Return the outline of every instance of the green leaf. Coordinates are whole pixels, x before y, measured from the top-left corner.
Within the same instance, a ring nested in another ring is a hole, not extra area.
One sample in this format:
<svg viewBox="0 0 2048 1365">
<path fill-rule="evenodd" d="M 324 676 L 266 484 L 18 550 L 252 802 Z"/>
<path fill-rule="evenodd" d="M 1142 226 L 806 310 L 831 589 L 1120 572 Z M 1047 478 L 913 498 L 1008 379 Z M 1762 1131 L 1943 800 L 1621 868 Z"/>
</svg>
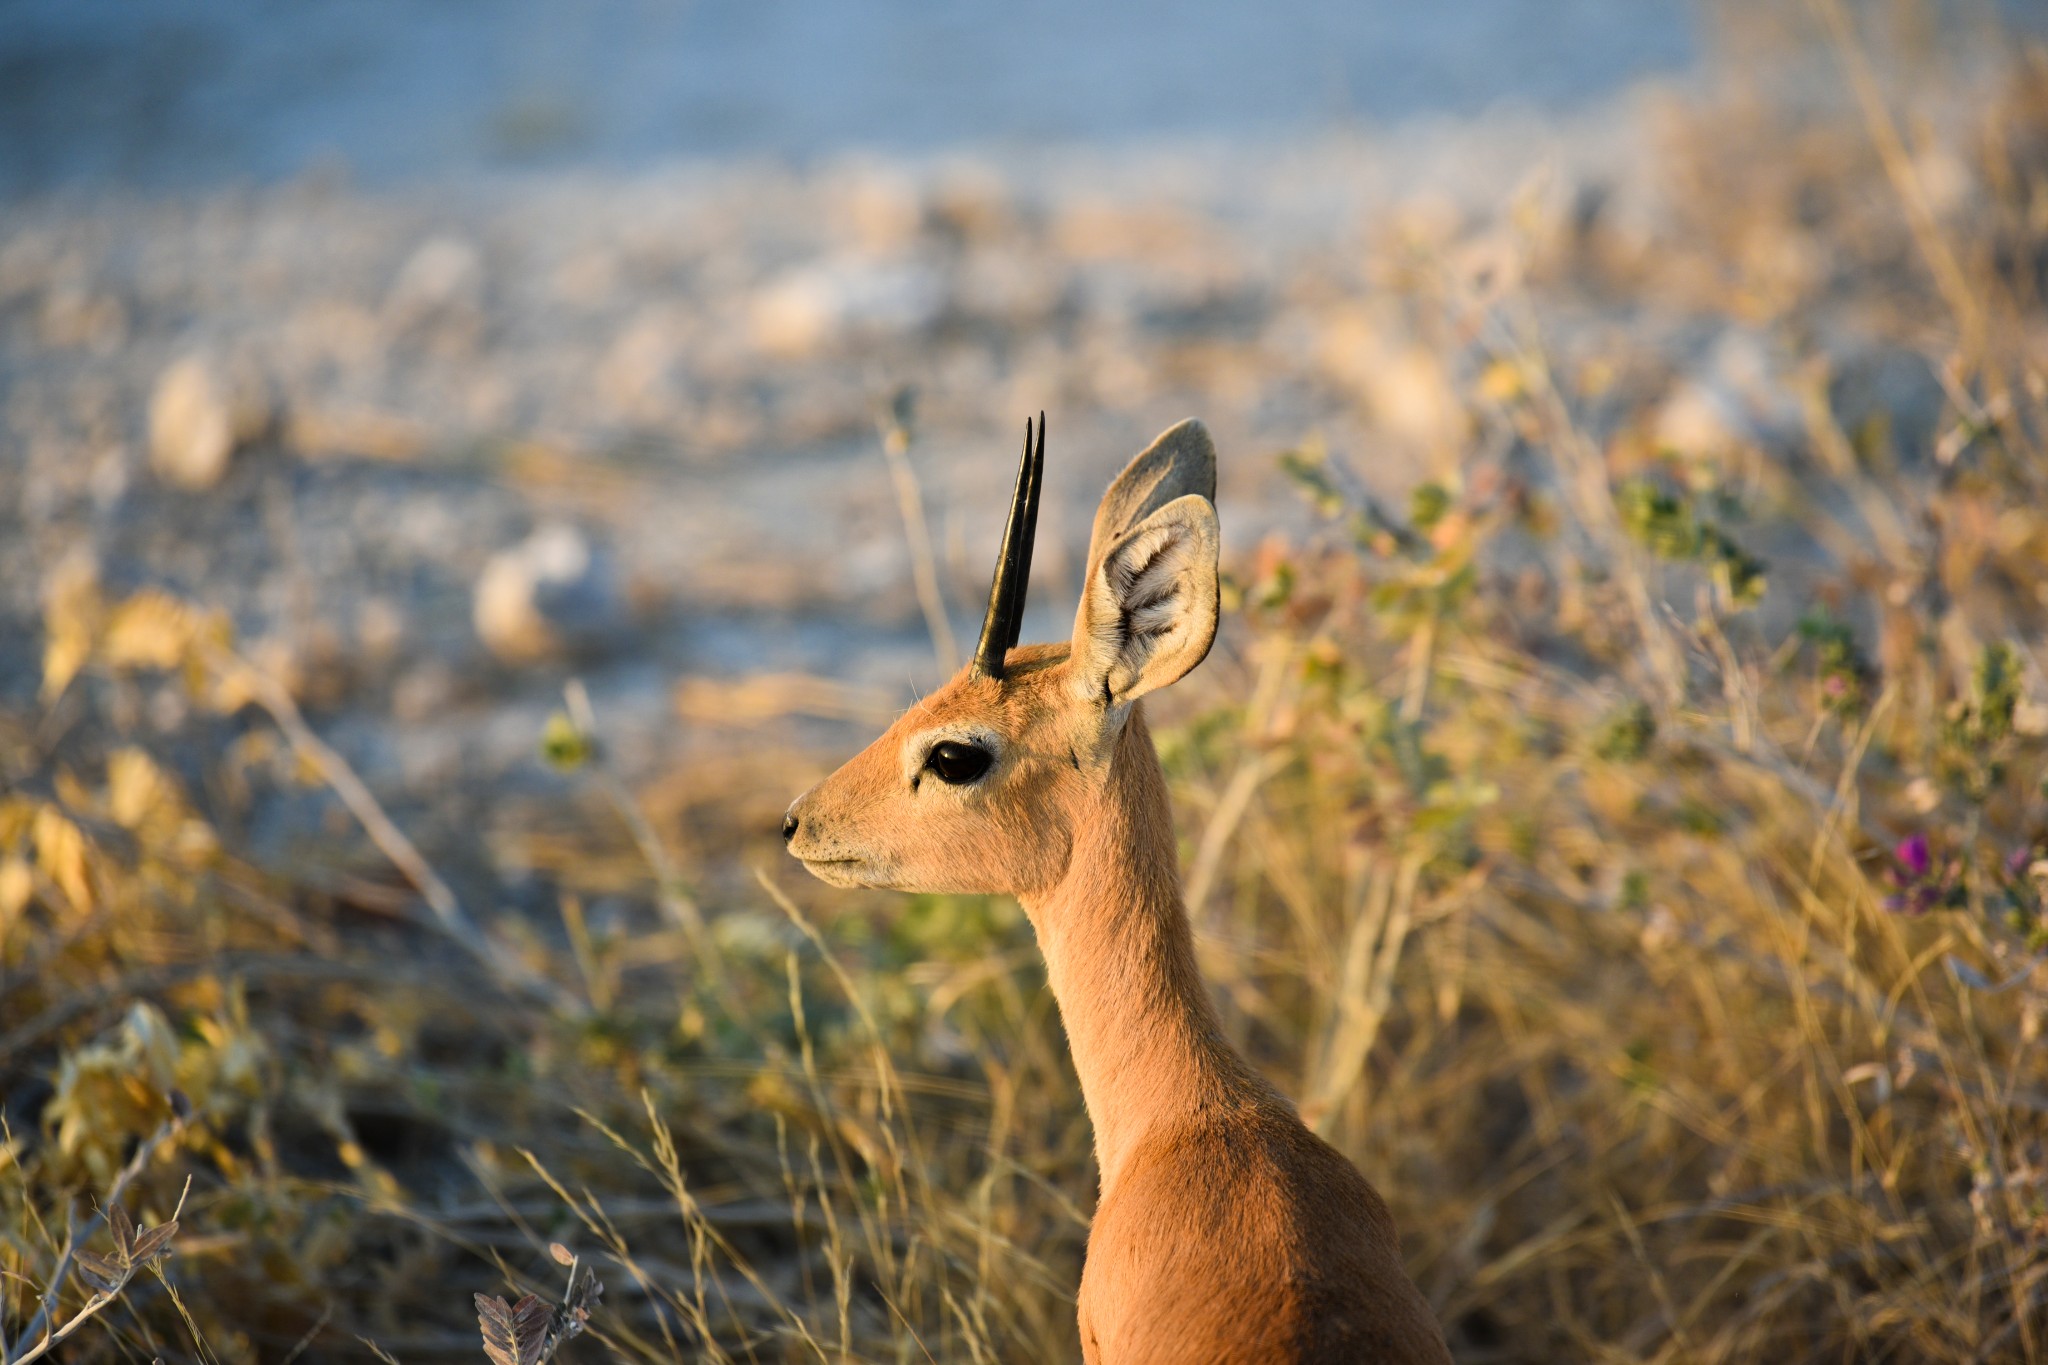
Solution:
<svg viewBox="0 0 2048 1365">
<path fill-rule="evenodd" d="M 1345 499 L 1329 476 L 1326 453 L 1317 445 L 1309 445 L 1302 448 L 1285 452 L 1279 458 L 1280 467 L 1316 510 L 1326 516 L 1335 516 L 1343 510 Z"/>
<path fill-rule="evenodd" d="M 583 766 L 592 756 L 592 748 L 589 739 L 566 713 L 556 712 L 547 720 L 541 740 L 540 750 L 543 760 L 558 771 L 571 772 Z"/>
<path fill-rule="evenodd" d="M 1611 762 L 1631 762 L 1641 759 L 1649 750 L 1658 730 L 1655 714 L 1647 703 L 1637 700 L 1626 704 L 1609 715 L 1596 738 L 1594 749 L 1597 756 Z"/>
<path fill-rule="evenodd" d="M 1433 481 L 1420 484 L 1411 492 L 1409 518 L 1417 530 L 1427 532 L 1440 522 L 1452 506 L 1452 497 L 1444 486 Z"/>
</svg>

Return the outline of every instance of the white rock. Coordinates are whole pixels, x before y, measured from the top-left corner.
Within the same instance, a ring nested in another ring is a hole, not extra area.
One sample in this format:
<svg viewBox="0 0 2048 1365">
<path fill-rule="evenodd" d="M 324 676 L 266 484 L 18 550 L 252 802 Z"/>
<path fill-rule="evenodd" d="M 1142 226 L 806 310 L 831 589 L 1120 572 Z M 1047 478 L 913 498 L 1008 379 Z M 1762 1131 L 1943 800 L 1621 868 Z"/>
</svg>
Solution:
<svg viewBox="0 0 2048 1365">
<path fill-rule="evenodd" d="M 260 384 L 248 376 L 228 377 L 208 358 L 193 353 L 173 363 L 159 376 L 149 406 L 149 457 L 152 470 L 167 483 L 193 490 L 209 489 L 223 478 L 237 449 L 262 434 L 270 419 L 270 406 Z"/>
<path fill-rule="evenodd" d="M 597 641 L 623 624 L 626 610 L 609 558 L 592 546 L 580 530 L 563 523 L 544 524 L 520 544 L 491 557 L 476 586 L 473 619 L 478 635 L 492 652 L 505 662 L 522 663 L 557 655 Z"/>
<path fill-rule="evenodd" d="M 914 178 L 905 170 L 879 162 L 843 167 L 839 174 L 828 177 L 824 188 L 832 220 L 849 228 L 854 239 L 867 251 L 880 253 L 904 250 L 913 244 L 922 231 L 926 215 L 923 195 Z"/>
<path fill-rule="evenodd" d="M 1742 445 L 1747 427 L 1741 410 L 1724 389 L 1680 378 L 1657 406 L 1652 425 L 1652 438 L 1656 448 L 1693 456 L 1724 454 Z"/>
<path fill-rule="evenodd" d="M 388 597 L 373 595 L 361 600 L 356 613 L 356 643 L 365 662 L 377 667 L 387 663 L 396 655 L 405 638 L 406 624 L 404 612 L 400 605 Z"/>
<path fill-rule="evenodd" d="M 1453 449 L 1464 439 L 1469 420 L 1441 356 L 1411 339 L 1396 319 L 1361 307 L 1341 307 L 1320 320 L 1315 342 L 1316 358 L 1327 377 L 1364 398 L 1376 431 L 1418 451 Z"/>
<path fill-rule="evenodd" d="M 482 307 L 485 281 L 484 261 L 476 246 L 460 237 L 438 236 L 429 239 L 413 252 L 399 271 L 385 305 L 387 319 L 401 328 L 444 317 L 473 314 Z"/>
<path fill-rule="evenodd" d="M 771 281 L 755 300 L 751 314 L 755 339 L 765 350 L 784 355 L 809 355 L 841 342 L 914 332 L 935 322 L 946 305 L 946 284 L 936 269 L 918 260 L 844 257 L 819 261 L 791 270 Z"/>
<path fill-rule="evenodd" d="M 1770 446 L 1796 439 L 1804 424 L 1800 396 L 1782 378 L 1785 367 L 1766 339 L 1748 330 L 1732 328 L 1719 334 L 1705 355 L 1674 383 L 1654 418 L 1653 437 L 1661 447 L 1689 455 L 1718 455 L 1743 446 Z"/>
</svg>

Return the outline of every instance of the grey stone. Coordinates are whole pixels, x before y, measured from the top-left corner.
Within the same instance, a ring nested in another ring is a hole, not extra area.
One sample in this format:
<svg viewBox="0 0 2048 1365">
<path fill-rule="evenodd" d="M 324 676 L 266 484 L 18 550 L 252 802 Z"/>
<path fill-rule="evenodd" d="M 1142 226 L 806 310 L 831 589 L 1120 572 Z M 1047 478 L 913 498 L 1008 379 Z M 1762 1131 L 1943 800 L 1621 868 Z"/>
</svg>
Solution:
<svg viewBox="0 0 2048 1365">
<path fill-rule="evenodd" d="M 627 613 L 611 558 L 574 527 L 562 522 L 545 524 L 518 545 L 492 556 L 477 581 L 472 618 L 479 636 L 492 653 L 507 663 L 525 663 L 593 646 L 622 627 Z"/>
</svg>

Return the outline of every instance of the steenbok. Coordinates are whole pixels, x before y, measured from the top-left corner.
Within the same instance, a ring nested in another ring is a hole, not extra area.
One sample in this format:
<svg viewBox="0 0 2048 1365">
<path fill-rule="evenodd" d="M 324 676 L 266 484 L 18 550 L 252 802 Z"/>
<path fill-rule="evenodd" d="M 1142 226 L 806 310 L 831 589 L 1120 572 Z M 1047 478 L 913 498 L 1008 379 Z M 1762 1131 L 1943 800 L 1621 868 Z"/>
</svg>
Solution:
<svg viewBox="0 0 2048 1365">
<path fill-rule="evenodd" d="M 1096 515 L 1071 642 L 1017 647 L 1043 472 L 1043 416 L 1034 446 L 1030 427 L 979 644 L 971 664 L 788 810 L 782 830 L 790 853 L 834 886 L 1016 895 L 1036 929 L 1093 1126 L 1101 1183 L 1079 1294 L 1080 1339 L 1088 1363 L 1448 1362 L 1441 1329 L 1402 1266 L 1395 1228 L 1383 1201 L 1346 1159 L 1304 1127 L 1292 1105 L 1229 1046 L 1199 975 L 1181 890 L 1167 790 L 1138 699 L 1184 676 L 1207 656 L 1218 622 L 1215 450 L 1203 425 L 1188 420 L 1164 433 L 1113 481 Z"/>
</svg>

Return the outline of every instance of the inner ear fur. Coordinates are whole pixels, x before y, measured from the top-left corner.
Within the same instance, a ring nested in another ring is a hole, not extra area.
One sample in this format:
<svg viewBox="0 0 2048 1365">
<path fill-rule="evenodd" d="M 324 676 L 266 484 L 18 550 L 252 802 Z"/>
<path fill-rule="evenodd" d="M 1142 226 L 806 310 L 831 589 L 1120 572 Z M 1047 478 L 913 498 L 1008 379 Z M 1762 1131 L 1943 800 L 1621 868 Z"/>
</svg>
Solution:
<svg viewBox="0 0 2048 1365">
<path fill-rule="evenodd" d="M 1217 565 L 1221 534 L 1213 505 L 1205 494 L 1185 494 L 1164 504 L 1104 550 L 1085 583 L 1071 651 L 1078 685 L 1107 708 L 1119 707 L 1179 679 L 1201 662 L 1213 643 L 1218 617 Z"/>
<path fill-rule="evenodd" d="M 1216 454 L 1206 426 L 1191 417 L 1164 431 L 1142 452 L 1132 459 L 1106 491 L 1093 523 L 1084 581 L 1092 582 L 1105 554 L 1146 519 L 1176 499 L 1193 495 L 1214 503 L 1216 480 Z"/>
</svg>

